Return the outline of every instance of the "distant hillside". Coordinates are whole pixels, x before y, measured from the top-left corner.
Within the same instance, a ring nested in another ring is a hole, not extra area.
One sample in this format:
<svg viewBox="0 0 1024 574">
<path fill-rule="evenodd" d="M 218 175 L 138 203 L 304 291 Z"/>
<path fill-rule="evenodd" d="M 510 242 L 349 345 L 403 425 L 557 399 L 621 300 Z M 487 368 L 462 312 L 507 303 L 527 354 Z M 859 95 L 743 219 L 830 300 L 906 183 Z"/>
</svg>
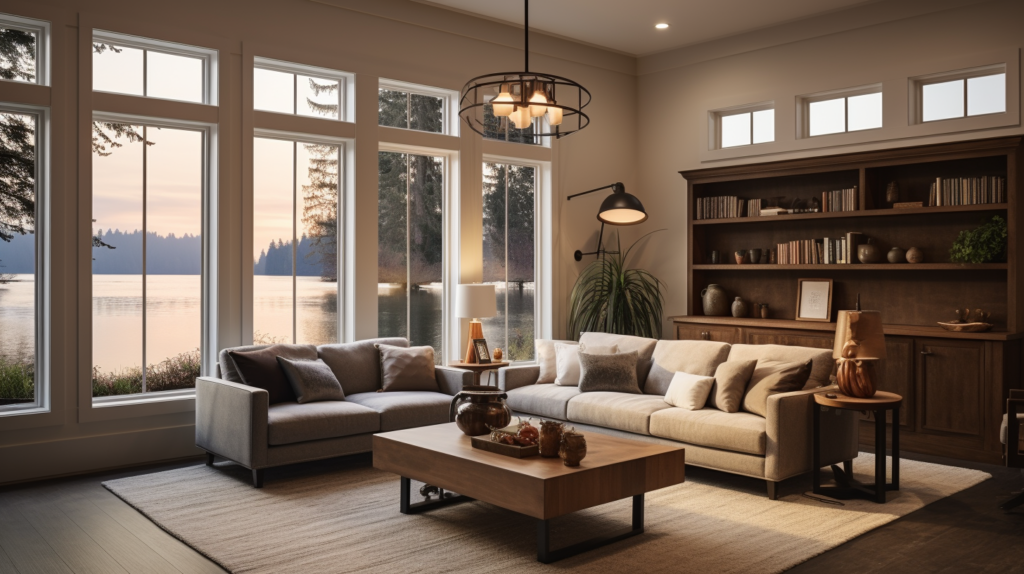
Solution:
<svg viewBox="0 0 1024 574">
<path fill-rule="evenodd" d="M 259 258 L 254 263 L 254 275 L 290 276 L 292 272 L 292 243 L 279 241 L 273 242 L 266 249 L 262 250 Z M 298 276 L 322 276 L 322 265 L 317 261 L 317 257 L 313 252 L 312 242 L 309 237 L 303 236 L 296 248 L 297 260 L 296 272 Z"/>
<path fill-rule="evenodd" d="M 178 237 L 173 234 L 163 236 L 150 232 L 147 236 L 147 274 L 158 275 L 196 275 L 201 273 L 201 237 L 196 235 L 186 235 Z M 102 240 L 115 248 L 93 247 L 93 274 L 140 274 L 142 269 L 142 235 L 141 231 L 124 232 L 117 230 L 109 230 L 97 233 Z"/>
</svg>

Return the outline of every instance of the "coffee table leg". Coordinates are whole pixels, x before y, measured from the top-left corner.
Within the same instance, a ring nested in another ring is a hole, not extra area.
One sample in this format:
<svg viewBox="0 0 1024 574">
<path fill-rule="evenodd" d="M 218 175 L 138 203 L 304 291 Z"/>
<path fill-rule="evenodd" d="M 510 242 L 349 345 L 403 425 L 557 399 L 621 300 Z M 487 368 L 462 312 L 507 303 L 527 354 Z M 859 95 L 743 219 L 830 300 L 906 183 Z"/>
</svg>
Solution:
<svg viewBox="0 0 1024 574">
<path fill-rule="evenodd" d="M 417 503 L 411 503 L 411 480 L 406 477 L 400 477 L 400 512 L 403 514 L 415 514 L 436 508 L 473 500 L 472 498 L 462 495 L 454 495 L 451 493 L 445 493 L 443 489 L 440 489 L 440 496 L 438 500 L 429 500 Z"/>
<path fill-rule="evenodd" d="M 617 542 L 644 532 L 644 494 L 632 496 L 632 529 L 627 532 L 610 537 L 596 538 L 560 549 L 554 550 L 550 549 L 550 520 L 538 519 L 537 532 L 537 561 L 547 564 L 570 557 L 607 545 Z"/>
</svg>

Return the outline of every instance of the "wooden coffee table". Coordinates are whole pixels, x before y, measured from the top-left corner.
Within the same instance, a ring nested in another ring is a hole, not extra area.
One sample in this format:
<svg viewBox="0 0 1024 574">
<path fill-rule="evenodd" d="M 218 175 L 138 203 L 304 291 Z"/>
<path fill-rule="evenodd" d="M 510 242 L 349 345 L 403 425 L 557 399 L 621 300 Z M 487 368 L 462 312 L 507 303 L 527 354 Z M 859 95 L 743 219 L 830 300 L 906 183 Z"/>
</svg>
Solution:
<svg viewBox="0 0 1024 574">
<path fill-rule="evenodd" d="M 588 453 L 578 468 L 565 467 L 559 458 L 534 457 L 518 459 L 472 448 L 470 438 L 462 433 L 453 423 L 376 434 L 373 438 L 373 467 L 400 475 L 400 511 L 408 515 L 441 506 L 476 499 L 538 519 L 537 538 L 537 553 L 539 562 L 549 563 L 639 534 L 644 531 L 644 493 L 684 482 L 684 448 L 631 440 L 595 433 L 587 433 Z M 595 539 L 555 550 L 550 547 L 550 520 L 566 514 L 629 497 L 633 500 L 632 529 L 616 536 Z M 459 494 L 415 504 L 411 503 L 411 478 Z"/>
</svg>

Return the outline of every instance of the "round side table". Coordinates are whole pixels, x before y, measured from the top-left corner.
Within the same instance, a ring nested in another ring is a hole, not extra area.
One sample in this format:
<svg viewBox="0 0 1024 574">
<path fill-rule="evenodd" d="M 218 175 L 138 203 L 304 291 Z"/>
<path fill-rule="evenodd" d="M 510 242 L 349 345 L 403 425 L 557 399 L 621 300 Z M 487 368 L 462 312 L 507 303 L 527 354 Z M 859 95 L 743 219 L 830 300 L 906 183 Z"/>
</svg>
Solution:
<svg viewBox="0 0 1024 574">
<path fill-rule="evenodd" d="M 880 503 L 886 503 L 886 491 L 899 491 L 899 411 L 903 397 L 894 393 L 878 391 L 871 398 L 860 398 L 843 395 L 837 391 L 814 394 L 815 406 L 813 414 L 813 493 L 840 499 L 865 498 Z M 828 408 L 861 411 L 872 411 L 875 419 L 875 480 L 873 485 L 859 483 L 852 478 L 852 464 L 844 463 L 845 469 L 841 469 L 836 465 L 831 465 L 837 486 L 822 487 L 820 473 L 820 425 L 821 411 Z M 892 483 L 886 483 L 886 411 L 892 411 L 891 437 L 892 465 Z"/>
<path fill-rule="evenodd" d="M 474 384 L 480 385 L 481 374 L 485 372 L 495 372 L 500 368 L 509 366 L 511 364 L 506 361 L 498 361 L 500 362 L 480 363 L 450 362 L 448 366 L 472 371 L 474 374 Z M 490 382 L 491 377 L 489 373 L 488 380 Z M 497 381 L 495 377 L 495 386 L 497 385 Z"/>
</svg>

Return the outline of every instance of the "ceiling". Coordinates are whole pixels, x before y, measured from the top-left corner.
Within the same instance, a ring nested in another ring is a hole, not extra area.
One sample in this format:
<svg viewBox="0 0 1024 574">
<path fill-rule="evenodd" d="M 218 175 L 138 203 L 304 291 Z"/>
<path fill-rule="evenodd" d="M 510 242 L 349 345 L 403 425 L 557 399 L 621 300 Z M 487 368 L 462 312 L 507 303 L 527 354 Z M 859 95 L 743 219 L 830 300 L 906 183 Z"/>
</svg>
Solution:
<svg viewBox="0 0 1024 574">
<path fill-rule="evenodd" d="M 530 4 L 530 28 L 566 38 L 614 50 L 634 56 L 641 56 L 747 32 L 875 1 L 870 0 L 583 0 L 544 0 Z M 514 0 L 416 0 L 426 3 L 521 26 L 523 22 L 523 2 Z M 671 25 L 667 30 L 656 30 L 653 26 L 660 21 Z"/>
</svg>

